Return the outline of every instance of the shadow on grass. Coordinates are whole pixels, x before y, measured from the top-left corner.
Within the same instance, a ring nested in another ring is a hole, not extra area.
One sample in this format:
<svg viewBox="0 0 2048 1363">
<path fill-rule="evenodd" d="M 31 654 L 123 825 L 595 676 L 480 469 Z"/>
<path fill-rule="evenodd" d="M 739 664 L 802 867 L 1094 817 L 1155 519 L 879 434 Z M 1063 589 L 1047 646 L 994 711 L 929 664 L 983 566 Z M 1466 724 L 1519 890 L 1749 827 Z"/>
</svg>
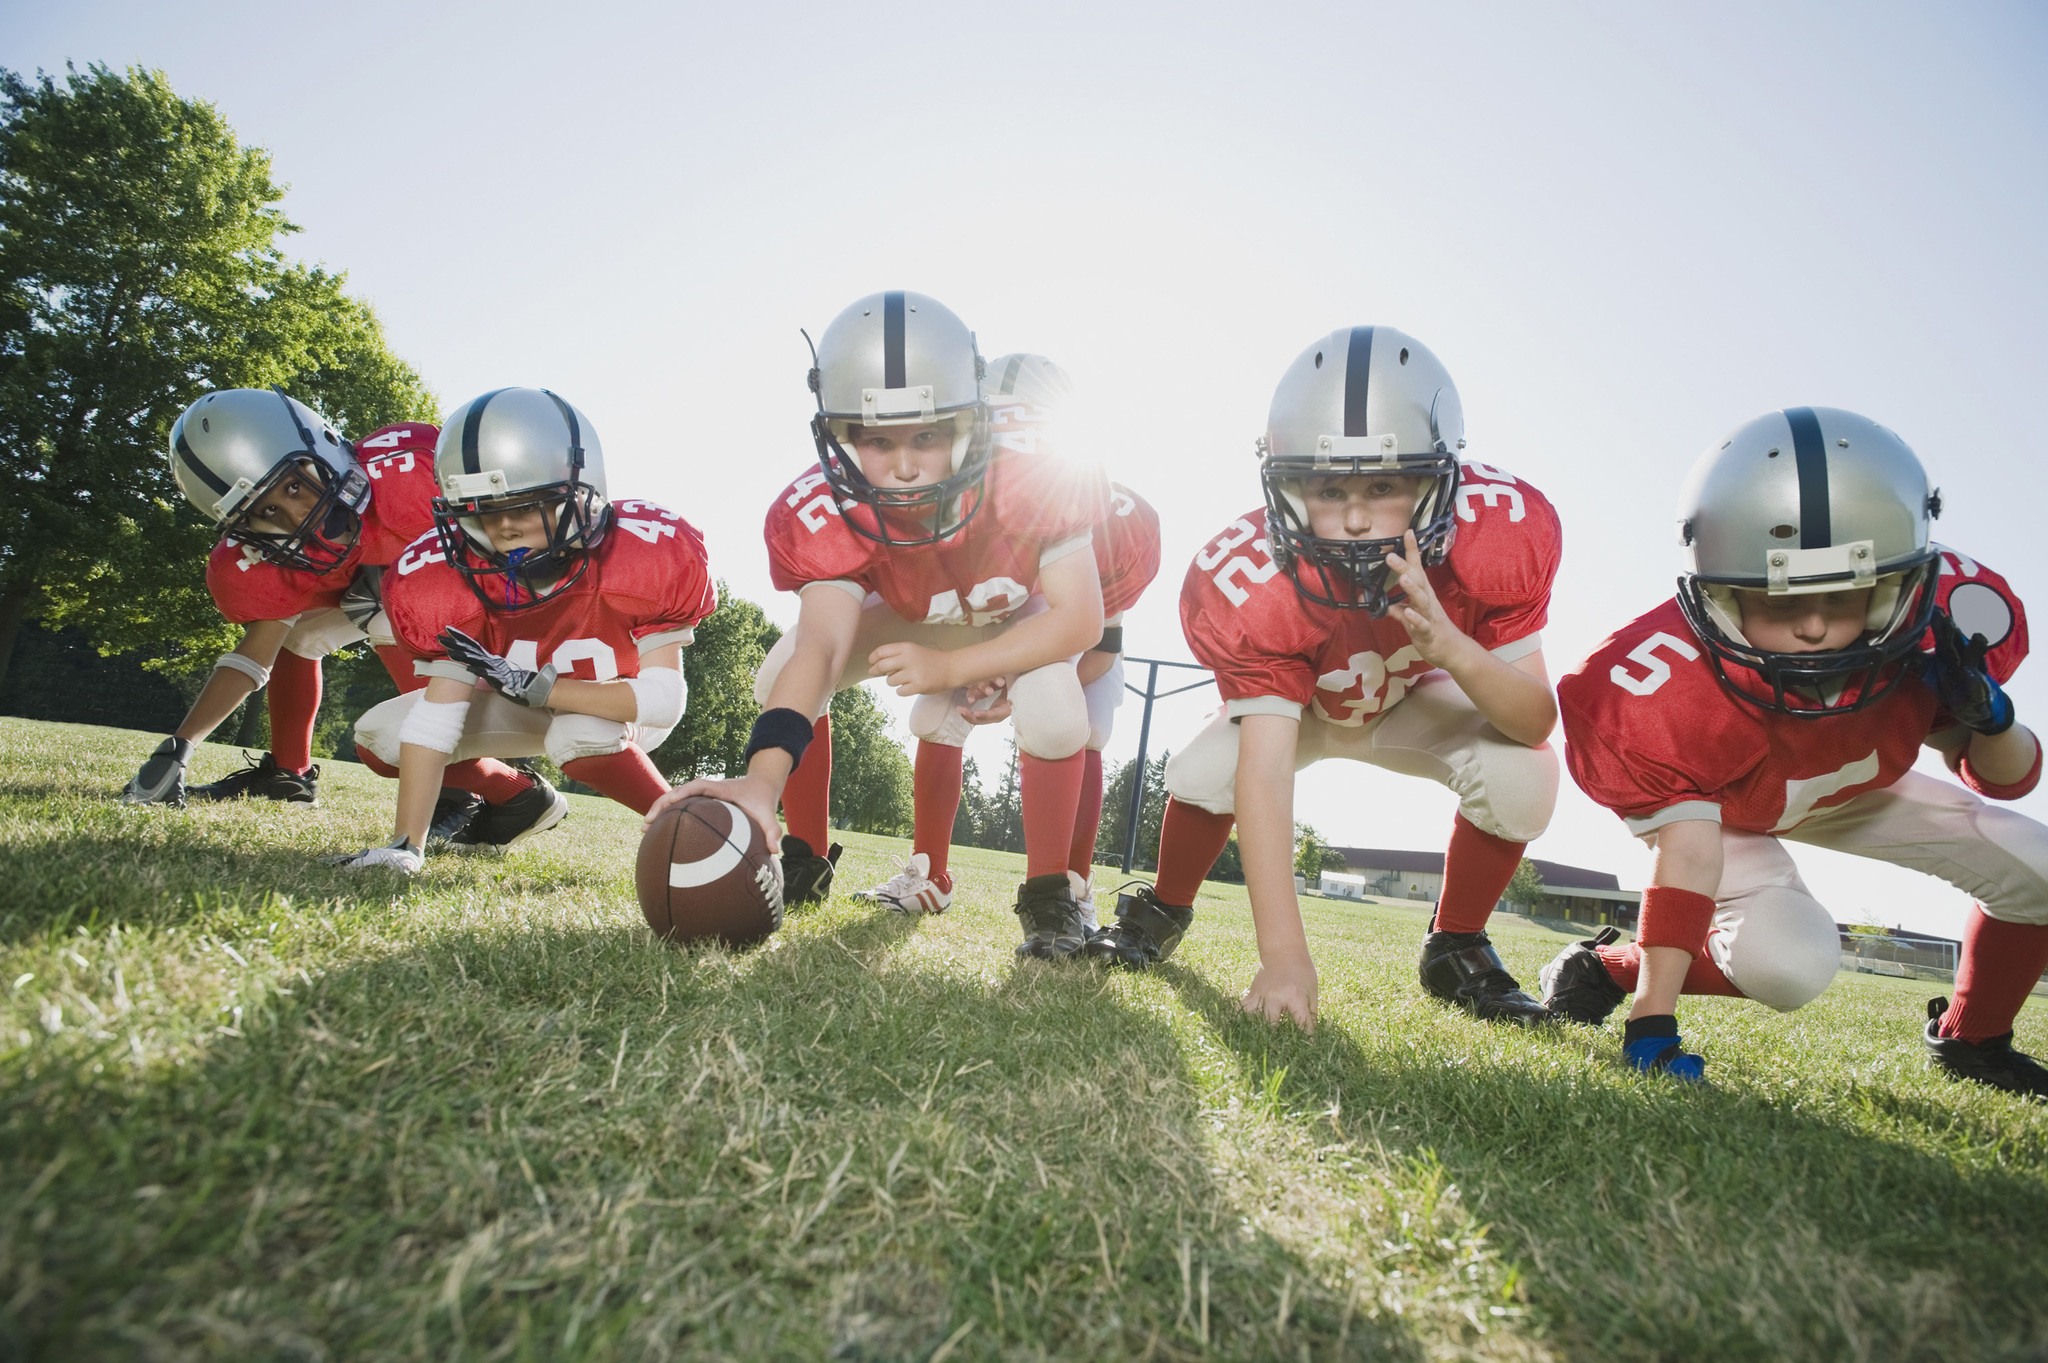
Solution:
<svg viewBox="0 0 2048 1363">
<path fill-rule="evenodd" d="M 104 1061 L 82 1054 L 20 1072 L 0 1133 L 33 1187 L 0 1207 L 0 1299 L 13 1303 L 17 1344 L 52 1357 L 141 1352 L 173 1357 L 928 1358 L 1423 1358 L 1419 1320 L 1438 1348 L 1459 1339 L 1470 1304 L 1447 1255 L 1441 1297 L 1420 1291 L 1408 1315 L 1381 1306 L 1382 1282 L 1313 1262 L 1248 1225 L 1217 1178 L 1211 1133 L 1168 1017 L 1126 1006 L 1092 973 L 922 956 L 915 920 L 832 908 L 803 915 L 770 948 L 745 955 L 667 951 L 638 929 L 470 930 L 325 974 L 292 996 L 271 995 L 199 1064 L 133 1078 L 95 1072 Z"/>
<path fill-rule="evenodd" d="M 1621 1074 L 1614 1038 L 1571 1026 L 1498 1036 L 1416 993 L 1386 1009 L 1395 1024 L 1368 1038 L 1327 1019 L 1312 1035 L 1252 1018 L 1202 976 L 1173 964 L 1159 972 L 1252 1072 L 1284 1075 L 1276 1087 L 1298 1110 L 1341 1108 L 1352 1137 L 1440 1158 L 1526 1276 L 1537 1308 L 1570 1358 L 2042 1358 L 2048 1330 L 2038 1299 L 2048 1265 L 2039 1229 L 2048 1222 L 2048 1192 L 2038 1139 L 2013 1145 L 2013 1123 L 1864 1085 L 1830 1096 L 1689 1089 Z M 1859 1105 L 1889 1114 L 1894 1129 L 1876 1133 L 1858 1119 Z"/>
</svg>

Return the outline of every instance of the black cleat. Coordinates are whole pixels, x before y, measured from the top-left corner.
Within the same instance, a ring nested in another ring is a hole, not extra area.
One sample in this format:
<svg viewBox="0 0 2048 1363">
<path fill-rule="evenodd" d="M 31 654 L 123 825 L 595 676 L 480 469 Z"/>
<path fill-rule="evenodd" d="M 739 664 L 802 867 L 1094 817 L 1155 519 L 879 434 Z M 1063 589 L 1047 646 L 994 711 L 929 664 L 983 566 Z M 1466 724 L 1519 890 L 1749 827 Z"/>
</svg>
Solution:
<svg viewBox="0 0 2048 1363">
<path fill-rule="evenodd" d="M 1015 909 L 1025 935 L 1015 951 L 1018 958 L 1058 961 L 1072 959 L 1089 938 L 1082 913 L 1073 896 L 1071 880 L 1065 871 L 1028 878 L 1020 887 Z"/>
<path fill-rule="evenodd" d="M 786 909 L 821 902 L 828 898 L 842 846 L 832 843 L 824 856 L 817 856 L 805 840 L 786 833 L 781 842 L 781 857 L 784 887 L 783 900 Z"/>
<path fill-rule="evenodd" d="M 273 754 L 266 752 L 258 762 L 244 753 L 246 767 L 214 782 L 189 788 L 189 798 L 205 801 L 221 801 L 245 798 L 259 798 L 282 802 L 313 803 L 317 797 L 316 787 L 321 768 L 315 763 L 303 775 L 285 771 L 277 763 Z"/>
<path fill-rule="evenodd" d="M 1924 1038 L 1933 1065 L 1953 1079 L 1971 1081 L 2033 1099 L 2048 1099 L 2048 1068 L 2012 1047 L 2013 1032 L 1975 1042 L 1939 1035 L 1940 1021 L 1948 1009 L 1947 998 L 1930 999 Z"/>
<path fill-rule="evenodd" d="M 453 844 L 467 829 L 471 823 L 486 806 L 481 797 L 471 792 L 452 788 L 444 788 L 439 795 L 431 819 L 427 842 L 430 848 Z"/>
<path fill-rule="evenodd" d="M 1614 981 L 1595 950 L 1619 939 L 1619 932 L 1611 926 L 1602 928 L 1593 938 L 1568 945 L 1539 974 L 1543 1006 L 1555 1017 L 1589 1026 L 1600 1026 L 1626 997 L 1626 991 Z"/>
<path fill-rule="evenodd" d="M 527 838 L 552 828 L 566 818 L 569 811 L 567 799 L 542 777 L 533 776 L 534 786 L 501 804 L 485 804 L 459 833 L 448 839 L 450 847 L 481 847 L 508 848 Z"/>
<path fill-rule="evenodd" d="M 1084 948 L 1089 959 L 1133 970 L 1144 970 L 1170 957 L 1192 922 L 1193 907 L 1168 906 L 1158 900 L 1153 886 L 1140 884 L 1134 892 L 1118 894 L 1115 922 L 1088 940 Z"/>
<path fill-rule="evenodd" d="M 1418 972 L 1422 986 L 1430 995 L 1453 1004 L 1486 1021 L 1509 1022 L 1529 1026 L 1553 1020 L 1546 1007 L 1520 990 L 1485 933 L 1456 933 L 1431 930 L 1424 939 Z"/>
</svg>

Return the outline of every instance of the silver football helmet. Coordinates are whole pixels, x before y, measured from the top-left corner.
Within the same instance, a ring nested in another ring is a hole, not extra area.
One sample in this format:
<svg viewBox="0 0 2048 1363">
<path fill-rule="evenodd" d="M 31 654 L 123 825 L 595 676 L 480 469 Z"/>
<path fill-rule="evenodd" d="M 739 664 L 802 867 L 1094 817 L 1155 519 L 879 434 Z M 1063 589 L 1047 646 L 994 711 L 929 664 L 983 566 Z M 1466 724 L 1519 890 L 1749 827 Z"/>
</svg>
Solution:
<svg viewBox="0 0 2048 1363">
<path fill-rule="evenodd" d="M 222 527 L 226 539 L 251 546 L 278 565 L 322 574 L 344 563 L 371 500 L 369 482 L 351 447 L 320 414 L 277 389 L 238 388 L 210 392 L 196 401 L 175 421 L 170 438 L 170 466 L 175 481 L 189 501 Z M 277 493 L 289 490 L 294 481 L 316 495 L 312 507 L 294 523 L 270 509 Z"/>
<path fill-rule="evenodd" d="M 955 535 L 979 509 L 990 447 L 989 416 L 982 389 L 985 368 L 973 334 L 949 308 L 920 293 L 891 291 L 866 296 L 845 309 L 830 323 L 814 347 L 809 385 L 819 404 L 812 426 L 821 467 L 849 527 L 868 538 L 899 547 L 935 543 Z M 954 430 L 949 476 L 934 484 L 908 488 L 880 488 L 869 481 L 844 443 L 863 427 L 949 424 Z"/>
<path fill-rule="evenodd" d="M 601 444 L 586 415 L 549 390 L 517 387 L 490 391 L 456 408 L 444 421 L 436 451 L 435 471 L 441 494 L 433 508 L 443 550 L 482 602 L 494 610 L 518 610 L 538 605 L 575 582 L 587 566 L 588 554 L 602 543 L 611 521 Z M 548 542 L 541 550 L 496 550 L 482 520 L 486 514 L 537 507 L 547 516 Z"/>
<path fill-rule="evenodd" d="M 1383 473 L 1424 478 L 1411 523 L 1425 564 L 1441 564 L 1452 543 L 1459 472 L 1458 453 L 1465 445 L 1462 408 L 1453 380 L 1437 357 L 1419 341 L 1391 327 L 1356 326 L 1338 329 L 1304 350 L 1282 377 L 1273 397 L 1266 433 L 1257 441 L 1272 549 L 1306 600 L 1381 616 L 1400 596 L 1388 593 L 1385 554 L 1402 550 L 1400 537 L 1366 540 L 1331 539 L 1311 535 L 1301 481 L 1307 477 Z"/>
<path fill-rule="evenodd" d="M 1026 455 L 1046 454 L 1059 447 L 1059 428 L 1064 409 L 1072 396 L 1072 383 L 1064 369 L 1043 355 L 1019 352 L 988 361 L 984 388 L 991 415 L 991 427 L 995 447 Z"/>
<path fill-rule="evenodd" d="M 1688 566 L 1678 581 L 1681 610 L 1712 656 L 1717 673 L 1734 694 L 1763 708 L 1809 718 L 1854 712 L 1887 694 L 1905 672 L 1905 659 L 1919 648 L 1934 611 L 1938 560 L 1929 529 L 1941 505 L 1915 452 L 1895 434 L 1861 415 L 1833 408 L 1797 407 L 1754 418 L 1709 449 L 1695 463 L 1680 500 L 1680 531 Z M 1863 588 L 1872 588 L 1862 640 L 1848 648 L 1824 653 L 1783 653 L 1756 648 L 1742 634 L 1736 589 L 1760 590 L 1776 597 Z M 1764 685 L 1755 688 L 1728 674 L 1730 665 L 1755 673 Z"/>
</svg>

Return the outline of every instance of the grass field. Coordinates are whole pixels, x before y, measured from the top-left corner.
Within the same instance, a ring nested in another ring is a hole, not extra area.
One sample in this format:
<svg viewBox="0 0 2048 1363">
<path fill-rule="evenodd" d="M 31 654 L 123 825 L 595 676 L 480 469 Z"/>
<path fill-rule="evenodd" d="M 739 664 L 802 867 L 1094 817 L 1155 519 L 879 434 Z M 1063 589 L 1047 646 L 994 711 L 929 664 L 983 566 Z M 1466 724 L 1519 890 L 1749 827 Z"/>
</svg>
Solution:
<svg viewBox="0 0 2048 1363">
<path fill-rule="evenodd" d="M 1326 1013 L 1314 1035 L 1268 1028 L 1233 1011 L 1255 962 L 1242 892 L 1216 886 L 1174 963 L 1145 978 L 1013 963 L 1015 856 L 964 851 L 953 912 L 913 922 L 842 901 L 800 913 L 765 950 L 689 955 L 653 942 L 631 897 L 637 819 L 583 798 L 566 825 L 509 856 L 439 857 L 417 881 L 329 871 L 313 857 L 384 838 L 391 788 L 358 766 L 329 765 L 319 806 L 125 810 L 111 798 L 153 741 L 136 733 L 0 719 L 0 1357 L 211 1359 L 2018 1359 L 2048 1350 L 2048 1110 L 1943 1081 L 1924 1067 L 1916 1034 L 1927 985 L 1844 974 L 1821 1002 L 1789 1018 L 1729 999 L 1687 1003 L 1687 1034 L 1710 1058 L 1711 1089 L 1681 1090 L 1618 1070 L 1618 1031 L 1494 1031 L 1419 996 L 1416 912 L 1310 902 Z M 1565 939 L 1512 921 L 1496 937 L 1525 983 Z M 879 880 L 897 845 L 850 836 L 841 889 Z M 2020 1019 L 2021 1046 L 2048 1052 L 2048 1017 L 2037 1000 Z M 211 780 L 240 759 L 209 746 L 196 775 Z"/>
</svg>

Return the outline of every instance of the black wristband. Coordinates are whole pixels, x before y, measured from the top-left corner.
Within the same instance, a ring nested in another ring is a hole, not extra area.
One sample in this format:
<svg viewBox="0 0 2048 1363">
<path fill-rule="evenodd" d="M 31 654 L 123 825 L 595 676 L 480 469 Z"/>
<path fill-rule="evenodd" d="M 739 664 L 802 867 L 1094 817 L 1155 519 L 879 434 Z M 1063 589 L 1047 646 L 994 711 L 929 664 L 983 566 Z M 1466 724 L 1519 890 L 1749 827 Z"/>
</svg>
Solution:
<svg viewBox="0 0 2048 1363">
<path fill-rule="evenodd" d="M 1121 654 L 1123 644 L 1123 626 L 1105 626 L 1101 638 L 1091 651 L 1098 651 L 1113 654 Z"/>
<path fill-rule="evenodd" d="M 1679 1033 L 1676 1016 L 1672 1014 L 1659 1015 L 1649 1015 L 1628 1020 L 1625 1024 L 1624 1035 L 1625 1044 L 1644 1038 L 1657 1037 L 1679 1038 Z"/>
<path fill-rule="evenodd" d="M 792 769 L 800 763 L 804 752 L 814 737 L 813 722 L 799 712 L 785 707 L 763 711 L 754 722 L 743 760 L 748 761 L 759 751 L 774 748 L 786 751 L 792 758 Z"/>
</svg>

